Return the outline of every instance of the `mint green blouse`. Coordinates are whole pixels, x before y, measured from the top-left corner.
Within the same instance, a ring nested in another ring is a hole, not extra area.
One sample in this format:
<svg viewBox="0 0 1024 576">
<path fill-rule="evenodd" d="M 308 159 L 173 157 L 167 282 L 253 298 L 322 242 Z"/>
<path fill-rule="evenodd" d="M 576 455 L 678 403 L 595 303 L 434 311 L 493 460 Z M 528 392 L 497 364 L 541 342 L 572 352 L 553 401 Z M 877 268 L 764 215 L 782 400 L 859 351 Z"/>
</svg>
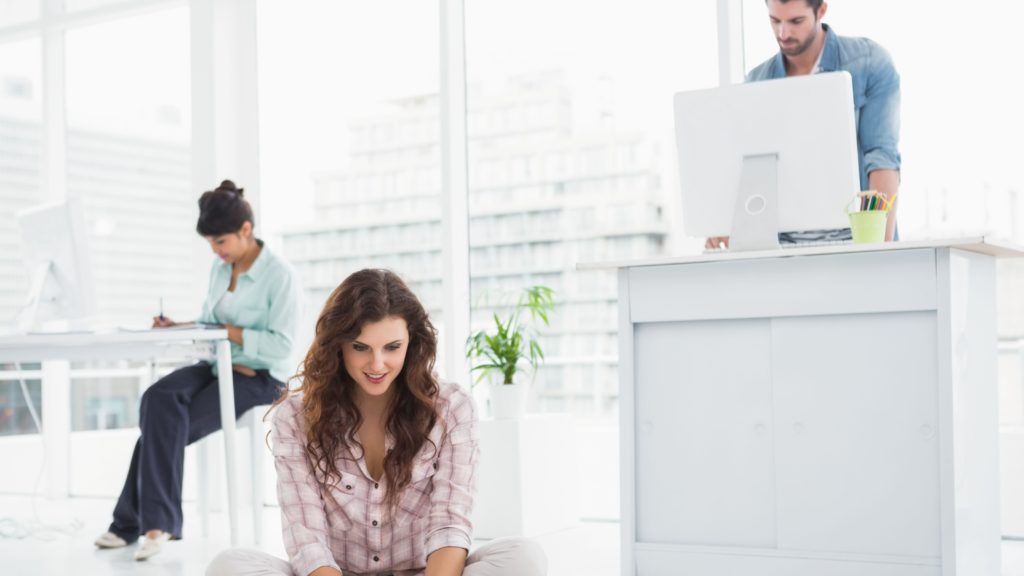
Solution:
<svg viewBox="0 0 1024 576">
<path fill-rule="evenodd" d="M 210 271 L 208 292 L 199 319 L 201 323 L 234 325 L 242 328 L 243 346 L 231 342 L 232 362 L 258 370 L 267 369 L 275 379 L 285 382 L 294 373 L 295 367 L 289 365 L 299 314 L 299 284 L 294 271 L 290 265 L 271 251 L 263 242 L 259 240 L 262 250 L 249 270 L 239 275 L 233 296 L 218 307 L 218 303 L 227 291 L 231 281 L 232 265 L 216 258 Z"/>
</svg>

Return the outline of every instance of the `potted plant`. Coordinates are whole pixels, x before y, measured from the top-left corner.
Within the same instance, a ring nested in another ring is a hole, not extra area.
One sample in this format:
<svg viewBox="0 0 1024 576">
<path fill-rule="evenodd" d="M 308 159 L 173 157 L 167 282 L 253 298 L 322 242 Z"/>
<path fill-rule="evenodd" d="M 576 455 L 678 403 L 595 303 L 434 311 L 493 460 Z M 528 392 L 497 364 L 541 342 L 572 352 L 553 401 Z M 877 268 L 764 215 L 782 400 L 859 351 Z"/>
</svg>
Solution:
<svg viewBox="0 0 1024 576">
<path fill-rule="evenodd" d="M 490 330 L 479 330 L 468 337 L 466 345 L 466 355 L 474 364 L 472 371 L 480 373 L 474 382 L 490 377 L 492 413 L 496 419 L 516 418 L 524 412 L 527 385 L 519 376 L 525 363 L 529 365 L 533 377 L 544 356 L 543 349 L 538 341 L 537 322 L 547 326 L 549 322 L 549 314 L 554 308 L 553 289 L 538 285 L 525 288 L 510 312 L 505 317 L 496 312 L 493 315 L 493 325 Z"/>
</svg>

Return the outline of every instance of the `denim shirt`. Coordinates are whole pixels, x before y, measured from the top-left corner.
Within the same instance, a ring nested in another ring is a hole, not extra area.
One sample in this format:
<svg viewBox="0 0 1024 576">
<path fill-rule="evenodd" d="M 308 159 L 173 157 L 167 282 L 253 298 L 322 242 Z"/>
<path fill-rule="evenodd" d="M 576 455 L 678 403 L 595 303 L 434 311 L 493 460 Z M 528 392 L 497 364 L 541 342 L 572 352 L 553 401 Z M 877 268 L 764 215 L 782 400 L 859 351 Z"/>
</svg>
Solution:
<svg viewBox="0 0 1024 576">
<path fill-rule="evenodd" d="M 208 292 L 198 322 L 213 324 L 229 324 L 242 328 L 243 346 L 231 342 L 231 358 L 233 363 L 241 364 L 257 370 L 266 369 L 279 381 L 286 381 L 293 371 L 289 364 L 299 313 L 299 286 L 292 268 L 260 241 L 261 251 L 249 269 L 238 277 L 232 299 L 224 303 L 222 316 L 214 311 L 229 287 L 232 273 L 232 264 L 215 259 L 210 272 Z"/>
<path fill-rule="evenodd" d="M 873 171 L 883 169 L 899 170 L 902 164 L 898 148 L 900 112 L 900 78 L 887 52 L 871 39 L 839 36 L 827 25 L 822 24 L 826 34 L 819 64 L 819 72 L 848 71 L 852 77 L 861 190 L 869 189 L 868 174 Z M 749 82 L 783 78 L 786 74 L 783 54 L 779 52 L 773 57 L 751 70 L 745 79 Z"/>
</svg>

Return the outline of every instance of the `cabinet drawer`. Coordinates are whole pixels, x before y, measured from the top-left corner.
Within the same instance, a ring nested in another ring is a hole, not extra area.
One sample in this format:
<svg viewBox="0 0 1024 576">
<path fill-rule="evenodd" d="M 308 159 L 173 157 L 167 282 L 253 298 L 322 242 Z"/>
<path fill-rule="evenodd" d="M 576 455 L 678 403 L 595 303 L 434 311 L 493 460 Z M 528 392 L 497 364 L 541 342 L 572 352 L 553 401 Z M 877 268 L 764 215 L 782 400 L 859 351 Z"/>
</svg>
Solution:
<svg viewBox="0 0 1024 576">
<path fill-rule="evenodd" d="M 643 322 L 820 315 L 932 310 L 937 307 L 935 250 L 922 249 L 864 253 L 856 253 L 640 267 L 629 269 L 629 302 L 630 322 Z"/>
</svg>

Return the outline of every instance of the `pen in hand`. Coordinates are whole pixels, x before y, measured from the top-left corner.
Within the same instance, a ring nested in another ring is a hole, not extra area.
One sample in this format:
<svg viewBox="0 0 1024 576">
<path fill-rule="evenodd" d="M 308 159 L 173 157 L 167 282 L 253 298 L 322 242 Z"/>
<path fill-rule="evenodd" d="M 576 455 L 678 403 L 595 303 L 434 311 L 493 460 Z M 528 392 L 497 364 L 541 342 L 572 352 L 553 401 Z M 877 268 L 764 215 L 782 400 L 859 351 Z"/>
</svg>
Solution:
<svg viewBox="0 0 1024 576">
<path fill-rule="evenodd" d="M 175 323 L 164 315 L 163 304 L 163 299 L 164 298 L 160 297 L 159 302 L 159 315 L 153 318 L 153 328 L 169 327 L 174 325 Z"/>
</svg>

